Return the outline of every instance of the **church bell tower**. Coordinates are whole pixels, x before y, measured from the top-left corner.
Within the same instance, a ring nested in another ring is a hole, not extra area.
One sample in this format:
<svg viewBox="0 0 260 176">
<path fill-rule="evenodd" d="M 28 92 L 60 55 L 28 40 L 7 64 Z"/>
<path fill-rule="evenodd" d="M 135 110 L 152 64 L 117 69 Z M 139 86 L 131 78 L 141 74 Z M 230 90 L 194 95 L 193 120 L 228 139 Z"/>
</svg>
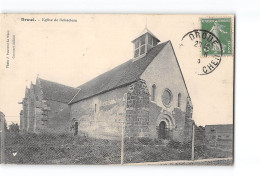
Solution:
<svg viewBox="0 0 260 176">
<path fill-rule="evenodd" d="M 136 60 L 145 56 L 148 51 L 153 47 L 157 45 L 160 41 L 152 32 L 147 29 L 147 26 L 140 35 L 135 39 L 131 42 L 134 44 L 134 58 L 132 59 Z"/>
</svg>

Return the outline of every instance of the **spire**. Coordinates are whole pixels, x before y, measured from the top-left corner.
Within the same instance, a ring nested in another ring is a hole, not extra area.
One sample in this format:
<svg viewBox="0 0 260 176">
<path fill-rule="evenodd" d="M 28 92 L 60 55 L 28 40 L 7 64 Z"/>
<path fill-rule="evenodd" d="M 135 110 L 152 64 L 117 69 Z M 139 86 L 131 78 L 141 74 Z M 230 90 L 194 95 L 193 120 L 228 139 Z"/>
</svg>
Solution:
<svg viewBox="0 0 260 176">
<path fill-rule="evenodd" d="M 146 19 L 145 29 L 147 29 L 147 16 Z"/>
</svg>

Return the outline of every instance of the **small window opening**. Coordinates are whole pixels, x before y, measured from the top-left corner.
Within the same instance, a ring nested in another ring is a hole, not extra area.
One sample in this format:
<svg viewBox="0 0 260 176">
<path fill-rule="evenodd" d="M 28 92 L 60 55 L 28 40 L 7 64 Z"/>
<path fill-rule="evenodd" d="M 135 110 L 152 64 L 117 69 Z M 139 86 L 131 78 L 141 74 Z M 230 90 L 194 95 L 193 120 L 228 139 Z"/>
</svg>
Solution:
<svg viewBox="0 0 260 176">
<path fill-rule="evenodd" d="M 152 96 L 151 97 L 152 101 L 155 101 L 155 97 L 156 89 L 156 85 L 154 83 L 152 86 Z"/>
<path fill-rule="evenodd" d="M 97 111 L 97 104 L 95 104 L 95 114 Z"/>
<path fill-rule="evenodd" d="M 181 101 L 181 93 L 179 93 L 178 96 L 178 107 L 180 107 Z"/>
<path fill-rule="evenodd" d="M 74 136 L 78 135 L 78 122 L 75 122 L 74 127 Z"/>
</svg>

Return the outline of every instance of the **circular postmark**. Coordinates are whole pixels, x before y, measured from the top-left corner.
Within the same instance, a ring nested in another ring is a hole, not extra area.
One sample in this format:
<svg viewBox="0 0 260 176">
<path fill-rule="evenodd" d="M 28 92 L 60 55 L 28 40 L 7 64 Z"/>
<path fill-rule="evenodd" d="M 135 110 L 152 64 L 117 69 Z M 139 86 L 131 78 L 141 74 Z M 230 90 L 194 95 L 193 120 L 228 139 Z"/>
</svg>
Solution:
<svg viewBox="0 0 260 176">
<path fill-rule="evenodd" d="M 219 39 L 211 32 L 206 30 L 200 29 L 196 29 L 187 33 L 183 36 L 181 41 L 184 42 L 186 39 L 186 42 L 191 42 L 191 44 L 189 43 L 191 46 L 199 49 L 199 55 L 195 55 L 196 61 L 198 67 L 197 70 L 197 74 L 200 75 L 206 75 L 212 73 L 218 67 L 221 62 L 221 58 L 223 54 L 222 45 Z M 180 45 L 183 46 L 183 44 Z"/>
</svg>

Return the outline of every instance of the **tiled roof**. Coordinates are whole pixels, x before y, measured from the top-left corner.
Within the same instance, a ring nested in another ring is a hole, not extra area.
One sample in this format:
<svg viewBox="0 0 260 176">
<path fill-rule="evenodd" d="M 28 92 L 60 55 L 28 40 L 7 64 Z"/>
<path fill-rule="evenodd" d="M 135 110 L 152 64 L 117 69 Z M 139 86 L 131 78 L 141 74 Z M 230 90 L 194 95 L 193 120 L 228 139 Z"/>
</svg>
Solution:
<svg viewBox="0 0 260 176">
<path fill-rule="evenodd" d="M 147 28 L 146 28 L 142 31 L 143 32 L 139 34 L 132 42 L 133 42 L 140 37 L 147 33 L 148 33 L 158 40 L 160 43 L 160 40 Z"/>
<path fill-rule="evenodd" d="M 39 78 L 37 79 L 39 79 L 43 94 L 43 99 L 47 100 L 51 100 L 60 102 L 65 103 L 69 103 L 72 98 L 76 95 L 79 90 L 78 88 L 75 88 L 67 86 L 53 82 L 49 81 Z"/>
<path fill-rule="evenodd" d="M 79 101 L 110 90 L 129 84 L 136 81 L 140 79 L 141 74 L 144 72 L 147 67 L 153 60 L 157 55 L 169 41 L 167 41 L 152 48 L 144 57 L 134 61 L 132 59 L 120 65 L 109 71 L 104 73 L 97 77 L 82 85 L 78 87 L 80 90 L 70 103 L 74 103 Z"/>
</svg>

